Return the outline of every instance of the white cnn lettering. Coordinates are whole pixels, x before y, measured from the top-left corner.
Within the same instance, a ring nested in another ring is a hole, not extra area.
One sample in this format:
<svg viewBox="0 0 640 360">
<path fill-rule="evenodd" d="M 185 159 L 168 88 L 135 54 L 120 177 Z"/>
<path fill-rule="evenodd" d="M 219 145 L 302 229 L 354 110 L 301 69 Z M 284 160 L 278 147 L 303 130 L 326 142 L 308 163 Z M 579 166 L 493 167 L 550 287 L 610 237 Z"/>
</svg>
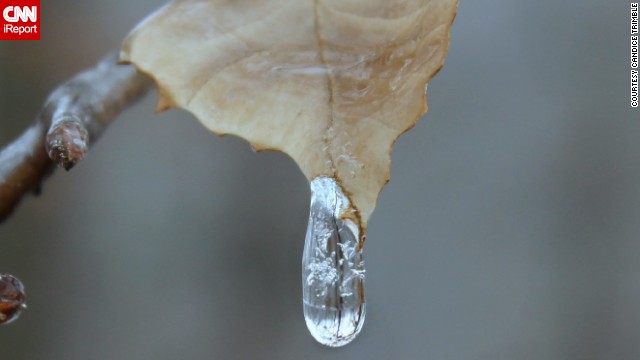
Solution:
<svg viewBox="0 0 640 360">
<path fill-rule="evenodd" d="M 21 8 L 17 6 L 9 6 L 4 9 L 3 14 L 4 19 L 8 22 L 16 22 L 20 21 L 25 22 L 29 21 L 33 22 L 37 22 L 37 7 L 35 6 L 27 7 L 29 6 L 24 6 Z"/>
</svg>

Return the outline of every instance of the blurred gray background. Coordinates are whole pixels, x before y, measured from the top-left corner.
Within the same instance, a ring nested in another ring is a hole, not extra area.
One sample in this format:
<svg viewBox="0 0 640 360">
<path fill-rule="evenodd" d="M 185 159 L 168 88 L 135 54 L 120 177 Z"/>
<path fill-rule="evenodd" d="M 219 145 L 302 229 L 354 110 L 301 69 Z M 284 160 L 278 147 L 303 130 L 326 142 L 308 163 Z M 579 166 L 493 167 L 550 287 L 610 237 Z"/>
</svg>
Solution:
<svg viewBox="0 0 640 360">
<path fill-rule="evenodd" d="M 247 143 L 234 137 L 216 138 L 183 110 L 154 115 L 155 93 L 120 117 L 91 151 L 86 161 L 68 173 L 59 171 L 45 184 L 41 198 L 28 197 L 9 221 L 0 226 L 0 271 L 15 274 L 26 283 L 30 306 L 17 323 L 0 328 L 0 358 L 4 360 L 169 359 L 560 359 L 639 359 L 640 350 L 640 111 L 629 108 L 629 1 L 554 1 L 462 0 L 452 34 L 452 43 L 446 66 L 429 85 L 429 113 L 397 143 L 392 158 L 392 181 L 385 187 L 369 228 L 366 248 L 368 314 L 364 329 L 357 341 L 339 350 L 322 347 L 308 333 L 302 316 L 300 266 L 310 196 L 306 180 L 293 162 L 279 153 L 253 153 Z M 42 1 L 42 41 L 0 43 L 0 145 L 10 142 L 30 123 L 48 93 L 57 85 L 119 45 L 129 30 L 164 0 Z"/>
</svg>

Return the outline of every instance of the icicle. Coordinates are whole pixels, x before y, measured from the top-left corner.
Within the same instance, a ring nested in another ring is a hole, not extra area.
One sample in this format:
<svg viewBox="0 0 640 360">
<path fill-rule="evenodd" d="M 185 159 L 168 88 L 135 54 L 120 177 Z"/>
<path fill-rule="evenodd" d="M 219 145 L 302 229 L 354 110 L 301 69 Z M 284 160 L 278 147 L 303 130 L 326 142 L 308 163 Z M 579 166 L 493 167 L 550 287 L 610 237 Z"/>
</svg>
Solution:
<svg viewBox="0 0 640 360">
<path fill-rule="evenodd" d="M 344 195 L 340 187 L 333 178 L 315 178 L 311 183 L 312 196 L 311 200 L 309 222 L 306 237 L 303 258 L 303 300 L 305 320 L 308 328 L 314 338 L 319 342 L 327 346 L 336 347 L 346 345 L 358 335 L 364 322 L 365 316 L 364 280 L 365 272 L 362 250 L 359 245 L 360 233 L 358 224 L 349 218 L 343 216 L 352 210 L 348 198 Z"/>
</svg>

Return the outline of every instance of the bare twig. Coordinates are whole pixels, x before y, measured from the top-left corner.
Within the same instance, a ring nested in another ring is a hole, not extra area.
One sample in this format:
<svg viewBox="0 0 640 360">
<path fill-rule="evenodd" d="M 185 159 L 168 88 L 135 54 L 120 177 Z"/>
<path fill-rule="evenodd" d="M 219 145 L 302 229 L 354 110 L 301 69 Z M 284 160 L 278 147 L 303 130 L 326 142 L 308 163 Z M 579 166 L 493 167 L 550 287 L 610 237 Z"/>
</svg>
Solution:
<svg viewBox="0 0 640 360">
<path fill-rule="evenodd" d="M 94 68 L 79 74 L 55 90 L 49 97 L 33 125 L 29 128 L 16 140 L 0 151 L 0 223 L 4 220 L 12 211 L 24 194 L 37 189 L 45 177 L 52 171 L 54 162 L 68 170 L 85 157 L 88 148 L 119 113 L 142 96 L 150 87 L 150 81 L 144 75 L 138 74 L 132 66 L 118 64 L 117 55 L 111 55 L 103 60 Z"/>
</svg>

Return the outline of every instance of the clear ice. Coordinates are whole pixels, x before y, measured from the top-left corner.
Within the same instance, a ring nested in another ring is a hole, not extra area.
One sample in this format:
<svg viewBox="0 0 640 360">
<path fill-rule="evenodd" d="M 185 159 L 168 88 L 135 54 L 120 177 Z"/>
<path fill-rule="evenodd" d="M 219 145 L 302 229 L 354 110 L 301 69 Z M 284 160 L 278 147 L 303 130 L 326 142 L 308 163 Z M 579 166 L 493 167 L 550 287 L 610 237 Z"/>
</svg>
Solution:
<svg viewBox="0 0 640 360">
<path fill-rule="evenodd" d="M 352 210 L 349 201 L 335 180 L 331 178 L 322 177 L 314 179 L 311 183 L 312 192 L 309 221 L 306 237 L 302 264 L 304 316 L 308 329 L 316 340 L 326 346 L 337 347 L 345 345 L 352 341 L 359 333 L 365 320 L 366 307 L 364 293 L 365 268 L 359 240 L 360 233 L 358 224 L 349 218 L 343 218 L 344 214 Z"/>
</svg>

